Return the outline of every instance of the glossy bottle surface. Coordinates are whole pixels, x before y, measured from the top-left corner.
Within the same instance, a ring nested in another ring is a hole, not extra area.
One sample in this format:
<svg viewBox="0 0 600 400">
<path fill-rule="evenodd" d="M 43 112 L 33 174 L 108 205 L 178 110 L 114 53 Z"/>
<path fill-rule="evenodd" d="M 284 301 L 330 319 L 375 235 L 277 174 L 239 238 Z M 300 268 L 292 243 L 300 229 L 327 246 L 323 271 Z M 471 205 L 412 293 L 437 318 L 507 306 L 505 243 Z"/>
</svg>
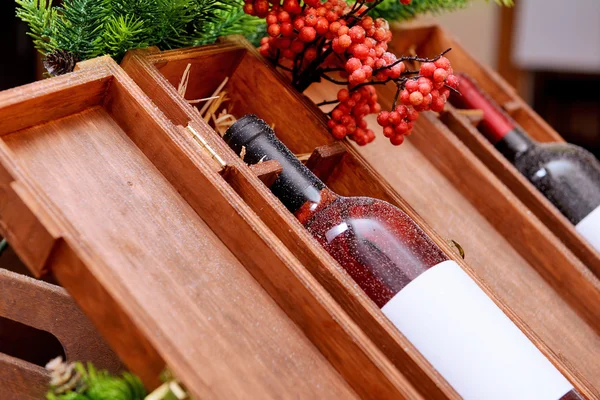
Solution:
<svg viewBox="0 0 600 400">
<path fill-rule="evenodd" d="M 338 197 L 306 221 L 304 225 L 319 242 L 342 266 L 376 304 L 381 308 L 403 288 L 427 269 L 448 259 L 441 251 L 407 215 L 388 203 L 383 201 L 364 197 Z"/>
<path fill-rule="evenodd" d="M 525 152 L 518 155 L 514 162 L 516 168 L 575 225 L 576 225 L 600 205 L 600 166 L 594 156 L 585 150 L 573 145 L 558 143 L 550 143 L 546 144 L 534 144 Z"/>
<path fill-rule="evenodd" d="M 274 135 L 272 130 L 264 131 L 264 125 L 247 116 L 233 125 L 224 138 L 233 149 L 240 152 L 242 143 L 246 150 L 245 161 L 252 163 L 262 160 L 277 160 L 282 166 L 282 172 L 270 189 L 311 233 L 319 242 L 344 268 L 376 304 L 381 307 L 405 286 L 427 269 L 448 259 L 443 253 L 405 213 L 385 201 L 363 197 L 342 197 L 332 192 L 289 151 Z"/>
</svg>

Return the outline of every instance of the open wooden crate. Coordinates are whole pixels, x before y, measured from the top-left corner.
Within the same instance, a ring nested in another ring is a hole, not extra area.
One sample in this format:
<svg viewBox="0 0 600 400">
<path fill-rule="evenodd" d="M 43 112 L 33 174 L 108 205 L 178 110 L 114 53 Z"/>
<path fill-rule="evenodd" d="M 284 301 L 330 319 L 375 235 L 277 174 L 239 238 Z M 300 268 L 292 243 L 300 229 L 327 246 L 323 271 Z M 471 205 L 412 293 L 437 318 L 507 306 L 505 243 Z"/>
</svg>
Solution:
<svg viewBox="0 0 600 400">
<path fill-rule="evenodd" d="M 394 39 L 390 44 L 390 48 L 399 54 L 407 53 L 410 49 L 416 51 L 419 55 L 428 56 L 437 54 L 448 47 L 453 49 L 447 56 L 451 61 L 455 71 L 465 72 L 475 79 L 479 86 L 493 99 L 534 139 L 541 142 L 564 142 L 563 138 L 553 129 L 520 98 L 515 90 L 496 73 L 478 62 L 441 28 L 435 25 L 415 28 L 399 29 L 394 30 Z M 600 253 L 578 234 L 571 222 L 548 200 L 497 150 L 485 138 L 466 118 L 458 113 L 452 106 L 448 105 L 445 111 L 440 118 L 464 144 L 550 229 L 596 276 L 600 277 Z"/>
<path fill-rule="evenodd" d="M 196 142 L 164 116 L 123 71 L 109 57 L 82 63 L 77 72 L 0 93 L 0 211 L 0 233 L 5 236 L 29 268 L 38 275 L 49 270 L 74 298 L 126 364 L 150 387 L 155 386 L 166 362 L 196 398 L 368 398 L 420 398 L 423 389 L 414 387 L 409 375 L 397 369 L 217 172 L 221 170 Z M 405 352 L 431 398 L 456 397 L 453 392 L 409 346 Z"/>
<path fill-rule="evenodd" d="M 559 298 L 556 313 L 553 309 L 532 310 L 524 314 L 531 322 L 518 317 L 488 289 L 479 277 L 413 209 L 349 142 L 336 142 L 327 131 L 324 115 L 308 99 L 291 88 L 282 76 L 266 63 L 247 42 L 238 37 L 227 37 L 219 44 L 205 47 L 161 52 L 156 49 L 131 51 L 122 63 L 123 67 L 142 89 L 171 120 L 182 126 L 189 124 L 199 133 L 211 153 L 222 160 L 221 174 L 286 246 L 319 281 L 398 369 L 412 381 L 421 394 L 428 398 L 456 396 L 374 305 L 281 204 L 271 194 L 256 175 L 275 171 L 277 166 L 247 167 L 203 120 L 198 112 L 176 90 L 187 67 L 191 63 L 191 75 L 187 88 L 186 99 L 208 98 L 225 78 L 230 77 L 226 87 L 234 115 L 254 113 L 274 125 L 279 138 L 295 153 L 314 153 L 306 164 L 340 195 L 364 195 L 386 200 L 398 206 L 418 222 L 440 247 L 472 276 L 516 323 L 573 382 L 577 388 L 591 398 L 598 393 L 587 377 L 600 377 L 595 361 L 599 350 L 598 326 L 599 307 L 587 304 L 570 289 L 565 295 L 577 308 Z M 549 244 L 563 264 L 558 274 L 574 279 L 585 292 L 586 300 L 599 298 L 598 286 L 583 265 L 554 238 Z M 541 278 L 537 277 L 535 293 L 525 284 L 517 293 L 505 293 L 506 287 L 496 287 L 499 297 L 525 300 L 531 296 L 540 296 L 556 304 L 557 292 Z M 528 327 L 539 319 L 543 322 L 533 324 L 552 340 L 552 350 Z M 520 275 L 506 278 L 517 284 L 529 277 Z M 564 316 L 570 326 L 563 326 L 555 321 L 555 315 L 560 319 Z M 498 269 L 494 274 L 501 276 L 509 269 Z M 526 273 L 536 274 L 534 268 L 528 265 Z M 409 179 L 404 184 L 421 184 Z M 566 346 L 557 341 L 560 334 Z M 581 373 L 573 364 L 585 370 Z"/>
</svg>

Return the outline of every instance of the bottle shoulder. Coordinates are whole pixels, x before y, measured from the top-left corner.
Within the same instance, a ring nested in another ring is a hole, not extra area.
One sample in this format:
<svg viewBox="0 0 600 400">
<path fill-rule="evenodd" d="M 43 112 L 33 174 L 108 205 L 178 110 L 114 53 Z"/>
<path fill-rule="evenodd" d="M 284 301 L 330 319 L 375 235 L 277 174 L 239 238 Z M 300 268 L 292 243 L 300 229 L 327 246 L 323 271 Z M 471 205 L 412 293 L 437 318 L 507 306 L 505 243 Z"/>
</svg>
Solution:
<svg viewBox="0 0 600 400">
<path fill-rule="evenodd" d="M 600 162 L 589 152 L 577 146 L 561 143 L 537 144 L 515 160 L 515 166 L 528 180 L 575 225 L 600 205 Z"/>
<path fill-rule="evenodd" d="M 536 173 L 542 168 L 550 168 L 562 173 L 571 172 L 575 173 L 582 172 L 587 174 L 595 171 L 600 173 L 600 164 L 593 154 L 586 150 L 578 146 L 566 143 L 535 143 L 526 151 L 518 155 L 515 160 L 515 164 L 519 170 L 527 175 Z"/>
</svg>

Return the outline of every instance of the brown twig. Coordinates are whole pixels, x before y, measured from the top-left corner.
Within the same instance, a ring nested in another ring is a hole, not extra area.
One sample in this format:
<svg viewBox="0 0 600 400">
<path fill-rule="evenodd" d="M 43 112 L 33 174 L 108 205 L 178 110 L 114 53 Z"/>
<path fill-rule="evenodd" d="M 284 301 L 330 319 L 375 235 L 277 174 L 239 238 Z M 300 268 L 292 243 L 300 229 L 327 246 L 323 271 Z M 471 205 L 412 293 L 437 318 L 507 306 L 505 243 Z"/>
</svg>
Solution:
<svg viewBox="0 0 600 400">
<path fill-rule="evenodd" d="M 421 58 L 416 56 L 403 56 L 399 58 L 391 64 L 387 66 L 379 68 L 373 71 L 373 75 L 382 70 L 391 68 L 403 61 L 408 61 L 413 62 L 417 61 L 422 63 L 429 62 L 434 62 L 441 58 L 441 57 L 453 49 L 448 48 L 434 58 L 432 59 L 425 58 Z"/>
<path fill-rule="evenodd" d="M 337 100 L 323 101 L 322 102 L 315 104 L 320 107 L 321 106 L 333 104 L 336 104 L 340 102 L 340 101 L 336 99 Z"/>
<path fill-rule="evenodd" d="M 323 73 L 319 76 L 333 83 L 340 85 L 348 85 L 349 83 L 350 82 L 344 81 L 339 81 L 332 78 Z"/>
</svg>

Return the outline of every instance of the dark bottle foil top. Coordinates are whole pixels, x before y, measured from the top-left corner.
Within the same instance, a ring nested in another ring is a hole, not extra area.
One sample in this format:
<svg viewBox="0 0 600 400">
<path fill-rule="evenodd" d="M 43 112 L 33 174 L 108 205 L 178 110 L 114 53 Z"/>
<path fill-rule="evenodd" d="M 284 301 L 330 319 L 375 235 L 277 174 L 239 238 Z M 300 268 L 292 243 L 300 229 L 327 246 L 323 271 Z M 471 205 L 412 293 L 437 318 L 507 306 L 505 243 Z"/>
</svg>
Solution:
<svg viewBox="0 0 600 400">
<path fill-rule="evenodd" d="M 245 146 L 244 161 L 251 165 L 261 161 L 276 160 L 282 165 L 282 172 L 271 187 L 271 191 L 286 207 L 290 212 L 294 213 L 304 204 L 308 201 L 318 204 L 320 200 L 320 191 L 326 187 L 309 169 L 305 167 L 285 145 L 276 137 L 274 132 L 266 122 L 254 115 L 249 114 L 236 121 L 227 131 L 223 138 L 228 145 L 239 155 Z"/>
</svg>

